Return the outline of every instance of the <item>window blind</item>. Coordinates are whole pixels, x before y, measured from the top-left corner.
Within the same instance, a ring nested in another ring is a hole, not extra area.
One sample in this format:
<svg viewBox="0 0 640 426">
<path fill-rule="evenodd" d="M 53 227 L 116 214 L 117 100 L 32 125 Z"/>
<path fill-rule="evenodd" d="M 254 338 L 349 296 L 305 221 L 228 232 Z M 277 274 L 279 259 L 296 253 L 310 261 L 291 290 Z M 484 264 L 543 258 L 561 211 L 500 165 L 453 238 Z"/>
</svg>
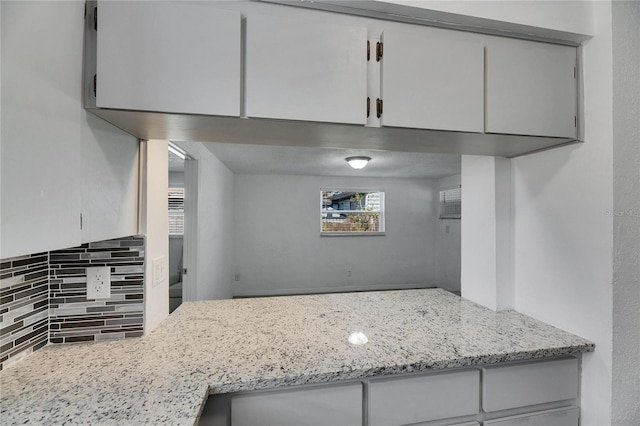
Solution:
<svg viewBox="0 0 640 426">
<path fill-rule="evenodd" d="M 461 219 L 461 187 L 440 191 L 440 219 Z"/>
<path fill-rule="evenodd" d="M 169 188 L 168 195 L 168 219 L 169 235 L 184 235 L 184 188 Z"/>
</svg>

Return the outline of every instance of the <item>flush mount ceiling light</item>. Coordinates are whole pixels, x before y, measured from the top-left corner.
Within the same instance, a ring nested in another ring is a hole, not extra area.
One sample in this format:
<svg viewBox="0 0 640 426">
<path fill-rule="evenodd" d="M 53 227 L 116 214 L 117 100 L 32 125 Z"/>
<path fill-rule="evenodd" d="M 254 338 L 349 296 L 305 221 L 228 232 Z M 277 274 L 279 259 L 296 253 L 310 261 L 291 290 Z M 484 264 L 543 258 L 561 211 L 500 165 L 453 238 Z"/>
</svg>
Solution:
<svg viewBox="0 0 640 426">
<path fill-rule="evenodd" d="M 361 169 L 365 167 L 371 159 L 370 157 L 364 156 L 352 156 L 354 157 L 349 157 L 345 158 L 345 159 L 352 168 L 357 169 Z"/>
</svg>

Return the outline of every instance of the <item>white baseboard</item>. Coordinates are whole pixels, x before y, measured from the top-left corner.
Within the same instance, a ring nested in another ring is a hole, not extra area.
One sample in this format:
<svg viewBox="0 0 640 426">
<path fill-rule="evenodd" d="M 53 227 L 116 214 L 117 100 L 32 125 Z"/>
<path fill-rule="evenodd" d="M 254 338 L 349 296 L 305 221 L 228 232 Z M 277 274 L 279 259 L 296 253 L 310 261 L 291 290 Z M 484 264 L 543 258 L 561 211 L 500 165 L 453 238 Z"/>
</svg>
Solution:
<svg viewBox="0 0 640 426">
<path fill-rule="evenodd" d="M 405 283 L 403 284 L 373 285 L 356 285 L 334 286 L 303 288 L 277 289 L 269 289 L 261 290 L 257 289 L 247 290 L 233 290 L 233 297 L 257 297 L 272 296 L 295 295 L 352 292 L 371 291 L 394 290 L 415 289 L 434 288 L 438 286 L 426 283 Z"/>
</svg>

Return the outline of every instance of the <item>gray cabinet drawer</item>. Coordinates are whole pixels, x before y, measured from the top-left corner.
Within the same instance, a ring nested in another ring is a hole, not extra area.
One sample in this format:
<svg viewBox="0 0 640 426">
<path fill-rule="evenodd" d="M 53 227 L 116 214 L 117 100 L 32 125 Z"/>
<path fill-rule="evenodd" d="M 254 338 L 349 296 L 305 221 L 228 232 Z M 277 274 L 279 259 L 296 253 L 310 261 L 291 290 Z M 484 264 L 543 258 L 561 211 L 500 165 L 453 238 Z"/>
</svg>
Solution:
<svg viewBox="0 0 640 426">
<path fill-rule="evenodd" d="M 449 373 L 442 373 L 400 378 L 395 378 L 372 380 L 369 387 L 369 426 L 376 426 L 401 425 L 475 414 L 479 411 L 479 370 L 466 370 Z"/>
<path fill-rule="evenodd" d="M 488 412 L 577 398 L 578 392 L 578 360 L 574 358 L 546 361 L 504 366 L 486 367 L 482 369 L 483 379 L 482 393 L 483 409 Z"/>
<path fill-rule="evenodd" d="M 454 420 L 442 420 L 438 421 L 432 421 L 416 423 L 413 423 L 409 425 L 401 425 L 404 426 L 480 426 L 480 423 L 476 421 L 461 422 Z"/>
<path fill-rule="evenodd" d="M 575 407 L 569 407 L 532 413 L 504 418 L 487 421 L 483 422 L 485 426 L 579 426 L 579 408 Z"/>
<path fill-rule="evenodd" d="M 231 426 L 337 426 L 362 426 L 362 386 L 360 382 L 340 385 L 333 385 L 246 394 L 234 395 L 231 400 Z"/>
</svg>

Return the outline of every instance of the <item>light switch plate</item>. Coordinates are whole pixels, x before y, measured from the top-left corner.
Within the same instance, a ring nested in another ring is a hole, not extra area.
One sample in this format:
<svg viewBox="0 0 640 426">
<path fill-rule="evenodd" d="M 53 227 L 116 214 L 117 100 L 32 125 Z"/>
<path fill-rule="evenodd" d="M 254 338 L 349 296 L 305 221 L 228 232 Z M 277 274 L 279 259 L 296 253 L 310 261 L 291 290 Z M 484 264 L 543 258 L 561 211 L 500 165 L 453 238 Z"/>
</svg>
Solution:
<svg viewBox="0 0 640 426">
<path fill-rule="evenodd" d="M 107 266 L 105 267 L 92 267 L 86 268 L 87 282 L 87 299 L 107 299 L 111 297 L 110 291 L 111 283 L 110 272 L 111 268 Z"/>
<path fill-rule="evenodd" d="M 155 287 L 161 283 L 165 280 L 166 270 L 167 266 L 166 265 L 166 256 L 161 256 L 156 258 L 152 262 L 152 287 Z"/>
</svg>

